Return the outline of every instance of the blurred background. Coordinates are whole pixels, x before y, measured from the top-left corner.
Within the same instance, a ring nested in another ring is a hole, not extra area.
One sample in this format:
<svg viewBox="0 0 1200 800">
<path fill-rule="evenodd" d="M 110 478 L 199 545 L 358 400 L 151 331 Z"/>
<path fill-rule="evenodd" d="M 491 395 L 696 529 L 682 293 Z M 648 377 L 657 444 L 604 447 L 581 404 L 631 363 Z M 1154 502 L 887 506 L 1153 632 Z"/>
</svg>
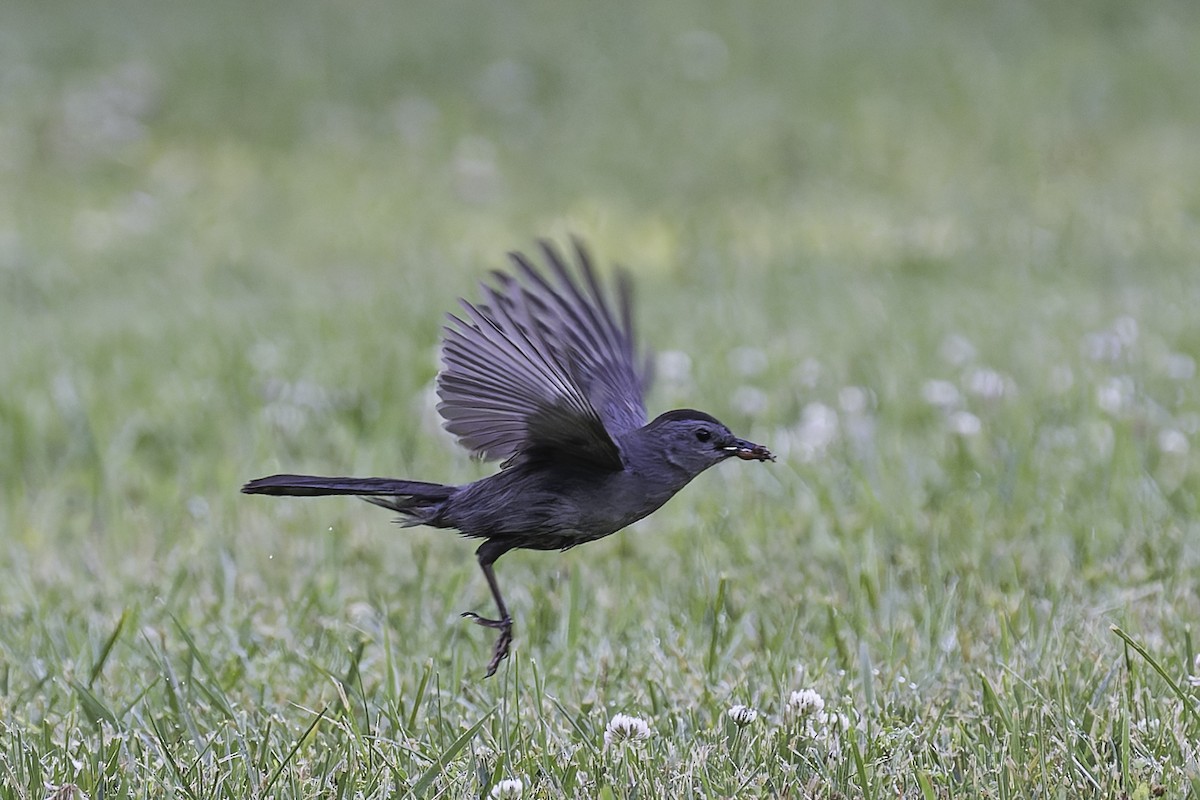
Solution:
<svg viewBox="0 0 1200 800">
<path fill-rule="evenodd" d="M 678 405 L 702 407 L 783 456 L 777 466 L 723 469 L 636 530 L 564 556 L 511 556 L 499 565 L 526 655 L 543 661 L 567 704 L 593 692 L 596 663 L 654 672 L 653 647 L 706 653 L 717 583 L 729 579 L 727 686 L 763 697 L 786 685 L 797 661 L 852 669 L 864 651 L 933 687 L 929 700 L 958 697 L 964 677 L 1006 668 L 1030 681 L 1065 662 L 1083 698 L 1114 621 L 1141 630 L 1187 669 L 1200 553 L 1196 545 L 1200 238 L 1200 6 L 1192 2 L 783 2 L 746 3 L 358 2 L 14 2 L 0 12 L 0 473 L 4 696 L 16 719 L 70 727 L 101 707 L 127 723 L 154 677 L 181 647 L 177 624 L 254 713 L 295 715 L 281 697 L 349 656 L 357 635 L 378 645 L 387 626 L 408 644 L 391 687 L 416 684 L 430 658 L 450 684 L 473 675 L 490 645 L 450 619 L 487 598 L 466 542 L 428 531 L 389 531 L 386 517 L 351 502 L 278 502 L 236 494 L 243 480 L 280 470 L 466 481 L 485 472 L 440 433 L 431 392 L 442 316 L 512 249 L 530 249 L 537 237 L 583 236 L 601 265 L 624 264 L 636 275 L 640 332 L 660 358 L 651 414 Z M 362 649 L 366 705 L 386 646 Z M 653 678 L 681 696 L 689 682 L 683 667 Z M 646 700 L 644 686 L 611 690 L 617 699 Z"/>
<path fill-rule="evenodd" d="M 1186 3 L 968 6 L 916 1 L 897 4 L 612 4 L 584 9 L 532 3 L 448 3 L 419 7 L 384 3 L 14 4 L 6 10 L 0 62 L 0 241 L 10 502 L 52 481 L 77 482 L 98 469 L 121 487 L 126 459 L 154 458 L 164 471 L 199 471 L 173 483 L 213 491 L 260 451 L 250 444 L 263 370 L 329 387 L 339 425 L 364 425 L 394 449 L 376 448 L 380 466 L 405 466 L 410 400 L 431 377 L 439 316 L 509 249 L 528 247 L 536 236 L 585 235 L 602 262 L 623 262 L 641 277 L 643 330 L 657 349 L 686 350 L 711 386 L 731 385 L 726 356 L 740 345 L 761 349 L 777 382 L 766 420 L 785 424 L 810 393 L 787 378 L 794 367 L 814 358 L 846 380 L 886 394 L 878 364 L 924 358 L 952 332 L 1015 372 L 1078 354 L 1078 336 L 1125 316 L 1156 322 L 1160 349 L 1194 352 L 1199 150 L 1193 146 L 1200 109 L 1193 6 Z M 81 443 L 77 427 L 96 403 L 106 405 L 92 445 Z M 695 401 L 729 413 L 711 389 Z M 225 456 L 197 464 L 196 447 Z"/>
</svg>

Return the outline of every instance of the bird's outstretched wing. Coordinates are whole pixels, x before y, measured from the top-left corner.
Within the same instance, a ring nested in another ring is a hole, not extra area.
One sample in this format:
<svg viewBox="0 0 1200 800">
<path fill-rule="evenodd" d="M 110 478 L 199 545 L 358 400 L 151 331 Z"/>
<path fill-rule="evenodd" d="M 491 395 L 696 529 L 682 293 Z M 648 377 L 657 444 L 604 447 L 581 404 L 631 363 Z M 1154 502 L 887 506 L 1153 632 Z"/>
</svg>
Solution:
<svg viewBox="0 0 1200 800">
<path fill-rule="evenodd" d="M 602 289 L 581 242 L 573 241 L 579 276 L 575 276 L 551 244 L 544 241 L 539 245 L 549 269 L 548 277 L 520 253 L 510 254 L 517 276 L 496 272 L 494 286 L 483 285 L 484 304 L 462 301 L 465 317 L 450 316 L 442 347 L 443 368 L 438 378 L 439 409 L 447 429 L 469 450 L 486 459 L 510 459 L 517 455 L 543 453 L 579 459 L 615 470 L 623 466 L 614 437 L 646 424 L 643 395 L 648 379 L 647 369 L 636 362 L 631 310 L 631 288 L 627 274 L 618 274 L 615 309 Z"/>
</svg>

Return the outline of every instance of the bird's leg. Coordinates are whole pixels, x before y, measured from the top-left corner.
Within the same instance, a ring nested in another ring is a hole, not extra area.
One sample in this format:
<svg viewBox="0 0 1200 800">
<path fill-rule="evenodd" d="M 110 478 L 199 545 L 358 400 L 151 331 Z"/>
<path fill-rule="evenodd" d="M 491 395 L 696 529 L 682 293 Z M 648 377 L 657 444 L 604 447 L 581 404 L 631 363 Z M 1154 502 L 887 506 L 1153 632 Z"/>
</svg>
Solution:
<svg viewBox="0 0 1200 800">
<path fill-rule="evenodd" d="M 501 661 L 508 656 L 512 638 L 513 623 L 500 592 L 492 564 L 508 547 L 500 548 L 498 542 L 488 541 L 477 550 L 477 557 L 498 609 L 499 619 L 491 619 L 482 617 L 474 612 L 462 612 L 461 616 L 470 619 L 477 624 L 500 631 L 493 650 L 493 655 L 487 666 L 486 678 L 493 676 L 497 670 Z"/>
</svg>

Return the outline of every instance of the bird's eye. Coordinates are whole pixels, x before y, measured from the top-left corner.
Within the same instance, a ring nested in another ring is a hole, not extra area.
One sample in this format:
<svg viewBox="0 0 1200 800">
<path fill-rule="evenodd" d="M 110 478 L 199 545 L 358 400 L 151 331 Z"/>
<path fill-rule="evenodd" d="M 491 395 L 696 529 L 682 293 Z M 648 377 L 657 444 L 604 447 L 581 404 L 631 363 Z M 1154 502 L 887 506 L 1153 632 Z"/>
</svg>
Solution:
<svg viewBox="0 0 1200 800">
<path fill-rule="evenodd" d="M 711 433 L 708 429 L 702 428 L 696 431 L 695 435 L 697 439 L 701 442 L 708 442 L 711 438 Z"/>
</svg>

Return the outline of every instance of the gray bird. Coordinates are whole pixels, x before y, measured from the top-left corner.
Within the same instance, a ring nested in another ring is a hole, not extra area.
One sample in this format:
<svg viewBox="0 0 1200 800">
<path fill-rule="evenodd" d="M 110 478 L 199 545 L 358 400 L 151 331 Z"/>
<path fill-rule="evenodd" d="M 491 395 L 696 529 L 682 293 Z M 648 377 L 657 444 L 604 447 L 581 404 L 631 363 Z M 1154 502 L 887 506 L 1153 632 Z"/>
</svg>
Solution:
<svg viewBox="0 0 1200 800">
<path fill-rule="evenodd" d="M 438 408 L 447 429 L 475 456 L 503 461 L 499 472 L 462 486 L 397 479 L 276 475 L 251 481 L 242 487 L 243 493 L 293 496 L 352 495 L 401 514 L 400 524 L 448 528 L 485 541 L 475 553 L 499 612 L 496 620 L 465 611 L 462 615 L 499 633 L 486 674 L 491 677 L 508 654 L 514 626 L 498 586 L 492 564 L 511 549 L 562 550 L 609 535 L 652 513 L 704 470 L 731 457 L 760 461 L 775 460 L 768 448 L 739 438 L 710 414 L 690 409 L 671 410 L 648 422 L 643 397 L 649 381 L 648 359 L 639 359 L 635 348 L 629 275 L 618 272 L 615 308 L 600 284 L 582 244 L 574 240 L 578 276 L 548 241 L 539 243 L 550 274 L 546 276 L 520 253 L 509 254 L 517 277 L 495 271 L 493 285 L 482 285 L 485 303 L 462 302 L 464 316 L 449 315 L 442 348 L 443 367 L 437 379 Z"/>
</svg>

